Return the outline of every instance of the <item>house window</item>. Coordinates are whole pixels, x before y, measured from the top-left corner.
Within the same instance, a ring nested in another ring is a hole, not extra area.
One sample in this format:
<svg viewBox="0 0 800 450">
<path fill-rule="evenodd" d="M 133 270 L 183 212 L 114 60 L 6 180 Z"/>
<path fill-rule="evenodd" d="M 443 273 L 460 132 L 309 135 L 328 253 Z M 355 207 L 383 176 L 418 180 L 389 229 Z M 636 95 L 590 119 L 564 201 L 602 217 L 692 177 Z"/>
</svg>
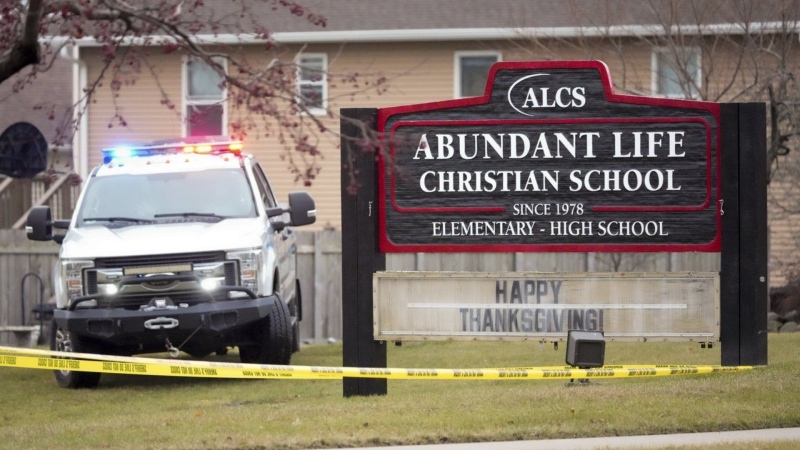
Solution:
<svg viewBox="0 0 800 450">
<path fill-rule="evenodd" d="M 653 54 L 652 62 L 653 68 L 653 92 L 658 95 L 674 98 L 698 98 L 701 79 L 701 55 L 698 48 L 688 47 L 656 49 Z"/>
<path fill-rule="evenodd" d="M 223 77 L 204 61 L 196 59 L 187 59 L 184 65 L 185 107 L 184 136 L 213 136 L 225 134 L 226 126 L 226 92 L 223 86 Z"/>
<path fill-rule="evenodd" d="M 500 54 L 497 52 L 457 52 L 455 56 L 455 98 L 482 96 L 484 93 L 489 72 L 492 65 L 500 60 Z"/>
<path fill-rule="evenodd" d="M 301 54 L 297 59 L 297 78 L 296 83 L 297 89 L 298 103 L 304 106 L 309 113 L 316 114 L 324 114 L 327 106 L 327 80 L 326 76 L 327 66 L 327 58 L 326 54 L 317 54 L 309 53 L 307 54 Z"/>
</svg>

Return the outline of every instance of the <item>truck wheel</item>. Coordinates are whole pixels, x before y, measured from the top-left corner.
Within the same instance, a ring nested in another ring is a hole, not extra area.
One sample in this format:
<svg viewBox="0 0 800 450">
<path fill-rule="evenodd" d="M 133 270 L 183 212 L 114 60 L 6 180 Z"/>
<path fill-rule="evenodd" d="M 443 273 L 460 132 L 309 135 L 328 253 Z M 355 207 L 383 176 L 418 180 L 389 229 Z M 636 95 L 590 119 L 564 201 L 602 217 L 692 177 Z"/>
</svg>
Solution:
<svg viewBox="0 0 800 450">
<path fill-rule="evenodd" d="M 254 327 L 252 335 L 256 344 L 239 346 L 240 358 L 241 362 L 245 363 L 289 365 L 293 347 L 293 334 L 288 307 L 279 297 L 274 303 L 270 314 Z"/>
<path fill-rule="evenodd" d="M 56 351 L 82 353 L 102 353 L 101 346 L 79 336 L 72 334 L 61 328 L 53 321 L 51 329 L 50 349 Z M 55 370 L 54 375 L 60 387 L 69 389 L 94 388 L 98 385 L 101 374 L 92 372 L 84 372 L 65 370 Z"/>
</svg>

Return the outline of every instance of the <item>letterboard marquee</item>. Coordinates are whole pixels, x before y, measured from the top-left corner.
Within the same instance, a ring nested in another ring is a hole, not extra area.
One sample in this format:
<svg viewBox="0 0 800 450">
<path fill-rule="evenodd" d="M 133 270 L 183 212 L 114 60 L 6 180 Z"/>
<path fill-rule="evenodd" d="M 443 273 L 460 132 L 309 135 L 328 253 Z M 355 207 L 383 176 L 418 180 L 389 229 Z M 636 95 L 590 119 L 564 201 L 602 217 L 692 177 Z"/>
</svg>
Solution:
<svg viewBox="0 0 800 450">
<path fill-rule="evenodd" d="M 719 274 L 706 272 L 636 273 L 557 273 L 532 272 L 528 273 L 454 272 L 376 272 L 373 277 L 374 306 L 373 311 L 374 338 L 388 340 L 456 339 L 471 340 L 514 339 L 544 341 L 558 341 L 566 339 L 568 330 L 602 331 L 606 339 L 625 340 L 690 340 L 702 342 L 719 341 L 720 318 L 719 311 Z"/>
<path fill-rule="evenodd" d="M 378 110 L 378 127 L 387 145 L 379 164 L 378 187 L 379 243 L 381 252 L 604 251 L 719 251 L 721 218 L 719 144 L 720 105 L 715 103 L 614 94 L 607 66 L 598 60 L 563 62 L 506 62 L 495 64 L 489 74 L 484 96 Z"/>
</svg>

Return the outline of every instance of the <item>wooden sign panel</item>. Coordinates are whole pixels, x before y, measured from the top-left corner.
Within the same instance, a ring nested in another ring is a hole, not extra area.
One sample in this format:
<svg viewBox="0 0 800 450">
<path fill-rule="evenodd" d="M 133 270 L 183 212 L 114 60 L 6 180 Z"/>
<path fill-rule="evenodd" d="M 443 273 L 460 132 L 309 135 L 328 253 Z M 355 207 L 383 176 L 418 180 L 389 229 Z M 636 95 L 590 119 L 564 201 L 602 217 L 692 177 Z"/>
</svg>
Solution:
<svg viewBox="0 0 800 450">
<path fill-rule="evenodd" d="M 569 329 L 602 331 L 607 339 L 638 340 L 689 340 L 706 342 L 719 340 L 720 319 L 719 308 L 719 276 L 715 273 L 640 273 L 631 274 L 611 273 L 481 273 L 459 272 L 377 272 L 373 276 L 374 314 L 374 339 L 380 340 L 461 339 L 510 339 L 552 341 L 564 340 Z"/>
<path fill-rule="evenodd" d="M 384 252 L 549 251 L 720 251 L 719 140 L 719 104 L 614 94 L 606 65 L 597 61 L 564 62 L 506 62 L 493 65 L 483 97 L 382 109 L 378 110 L 378 130 L 383 133 L 388 148 L 380 162 L 378 197 L 380 250 Z"/>
</svg>

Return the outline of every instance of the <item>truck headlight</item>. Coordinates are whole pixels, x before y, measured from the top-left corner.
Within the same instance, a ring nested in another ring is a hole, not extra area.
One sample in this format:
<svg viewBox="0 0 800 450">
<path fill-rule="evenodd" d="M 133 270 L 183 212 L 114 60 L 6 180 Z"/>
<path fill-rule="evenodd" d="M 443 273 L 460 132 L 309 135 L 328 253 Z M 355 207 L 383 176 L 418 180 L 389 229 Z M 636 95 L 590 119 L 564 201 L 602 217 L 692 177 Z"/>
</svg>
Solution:
<svg viewBox="0 0 800 450">
<path fill-rule="evenodd" d="M 226 255 L 227 259 L 234 259 L 239 261 L 239 267 L 242 286 L 250 289 L 255 293 L 259 292 L 258 286 L 259 272 L 263 262 L 263 251 L 259 248 L 247 250 L 228 252 Z"/>
<path fill-rule="evenodd" d="M 112 296 L 117 294 L 119 289 L 118 288 L 115 284 L 109 283 L 107 284 L 99 284 L 98 287 L 99 290 L 107 295 Z"/>
<path fill-rule="evenodd" d="M 212 291 L 219 287 L 224 282 L 224 278 L 220 279 L 221 278 L 204 278 L 201 282 L 201 286 L 204 290 L 208 291 Z"/>
<path fill-rule="evenodd" d="M 67 296 L 70 300 L 76 297 L 84 295 L 84 282 L 83 273 L 85 269 L 94 267 L 94 262 L 91 260 L 63 260 L 61 263 L 61 274 Z"/>
</svg>

